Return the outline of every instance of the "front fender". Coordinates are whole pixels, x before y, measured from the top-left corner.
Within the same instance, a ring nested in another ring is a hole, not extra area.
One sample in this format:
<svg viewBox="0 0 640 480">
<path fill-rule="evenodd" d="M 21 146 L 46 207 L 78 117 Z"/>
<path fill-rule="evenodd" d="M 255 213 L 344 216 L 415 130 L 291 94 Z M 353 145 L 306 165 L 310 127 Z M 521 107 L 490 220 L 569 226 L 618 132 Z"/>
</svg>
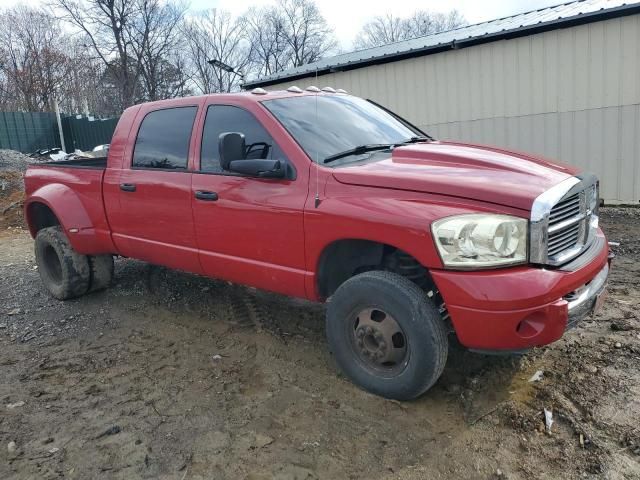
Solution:
<svg viewBox="0 0 640 480">
<path fill-rule="evenodd" d="M 305 247 L 307 269 L 312 273 L 307 280 L 307 295 L 313 299 L 319 298 L 317 288 L 319 263 L 326 248 L 335 242 L 343 240 L 364 240 L 394 247 L 410 255 L 428 270 L 443 269 L 442 263 L 431 234 L 431 225 L 435 220 L 453 215 L 482 212 L 522 215 L 522 211 L 510 207 L 488 204 L 462 198 L 399 190 L 351 185 L 347 186 L 334 182 L 327 182 L 324 195 L 317 207 L 309 200 L 305 209 Z"/>
</svg>

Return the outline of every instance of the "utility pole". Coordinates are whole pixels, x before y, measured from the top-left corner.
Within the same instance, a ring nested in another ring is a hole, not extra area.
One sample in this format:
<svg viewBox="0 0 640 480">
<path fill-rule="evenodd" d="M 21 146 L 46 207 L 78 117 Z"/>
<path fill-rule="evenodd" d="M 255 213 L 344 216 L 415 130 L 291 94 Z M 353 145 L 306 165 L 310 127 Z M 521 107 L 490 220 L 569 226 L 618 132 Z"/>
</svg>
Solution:
<svg viewBox="0 0 640 480">
<path fill-rule="evenodd" d="M 53 99 L 56 117 L 58 129 L 60 140 L 62 151 L 66 152 L 66 150 L 62 126 L 61 119 L 58 102 L 56 97 L 53 98 Z"/>
</svg>

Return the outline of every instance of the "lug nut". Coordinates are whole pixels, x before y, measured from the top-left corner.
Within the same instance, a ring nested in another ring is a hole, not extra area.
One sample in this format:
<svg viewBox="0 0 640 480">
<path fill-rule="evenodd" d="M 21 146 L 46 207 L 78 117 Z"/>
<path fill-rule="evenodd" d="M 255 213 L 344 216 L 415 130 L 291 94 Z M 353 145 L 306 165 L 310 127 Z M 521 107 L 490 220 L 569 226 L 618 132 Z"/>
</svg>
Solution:
<svg viewBox="0 0 640 480">
<path fill-rule="evenodd" d="M 373 331 L 372 327 L 370 326 L 366 326 L 365 329 L 366 334 L 371 335 Z"/>
<path fill-rule="evenodd" d="M 361 328 L 360 328 L 356 330 L 356 336 L 359 338 L 363 338 L 365 334 L 364 330 Z"/>
</svg>

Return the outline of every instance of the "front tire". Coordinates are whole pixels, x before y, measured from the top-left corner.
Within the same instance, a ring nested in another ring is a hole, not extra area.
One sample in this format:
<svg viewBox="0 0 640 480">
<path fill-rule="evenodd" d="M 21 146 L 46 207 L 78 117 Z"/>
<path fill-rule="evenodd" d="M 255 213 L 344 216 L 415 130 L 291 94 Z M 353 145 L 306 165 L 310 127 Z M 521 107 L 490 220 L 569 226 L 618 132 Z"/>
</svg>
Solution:
<svg viewBox="0 0 640 480">
<path fill-rule="evenodd" d="M 416 398 L 433 386 L 442 373 L 447 359 L 448 345 L 446 328 L 435 306 L 418 286 L 403 276 L 385 271 L 370 271 L 353 277 L 340 286 L 332 297 L 327 309 L 326 327 L 328 343 L 339 367 L 355 384 L 372 393 L 388 398 L 403 400 Z"/>
<path fill-rule="evenodd" d="M 90 269 L 88 257 L 77 253 L 71 246 L 60 225 L 41 229 L 36 235 L 35 244 L 35 257 L 41 279 L 45 286 L 52 296 L 60 300 L 65 300 L 83 295 L 88 291 L 90 282 Z"/>
</svg>

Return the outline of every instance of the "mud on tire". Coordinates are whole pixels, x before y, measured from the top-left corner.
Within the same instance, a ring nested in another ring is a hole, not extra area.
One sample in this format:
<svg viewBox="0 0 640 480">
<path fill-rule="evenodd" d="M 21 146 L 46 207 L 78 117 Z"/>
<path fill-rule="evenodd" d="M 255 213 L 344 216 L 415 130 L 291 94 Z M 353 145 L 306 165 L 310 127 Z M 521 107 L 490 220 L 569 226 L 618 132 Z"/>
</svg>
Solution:
<svg viewBox="0 0 640 480">
<path fill-rule="evenodd" d="M 100 255 L 96 256 L 88 256 L 90 271 L 90 283 L 89 292 L 93 292 L 106 289 L 111 285 L 114 269 L 114 261 L 112 255 Z"/>
<path fill-rule="evenodd" d="M 60 226 L 42 228 L 38 233 L 35 240 L 35 257 L 41 279 L 50 294 L 57 299 L 64 300 L 80 296 L 88 292 L 90 281 L 90 269 L 88 257 L 74 251 Z"/>
<path fill-rule="evenodd" d="M 422 289 L 402 275 L 384 271 L 371 271 L 354 276 L 341 285 L 332 297 L 327 308 L 326 327 L 328 343 L 339 367 L 354 383 L 368 391 L 387 398 L 406 400 L 416 398 L 430 388 L 440 376 L 446 363 L 448 348 L 447 331 L 438 311 Z"/>
</svg>

